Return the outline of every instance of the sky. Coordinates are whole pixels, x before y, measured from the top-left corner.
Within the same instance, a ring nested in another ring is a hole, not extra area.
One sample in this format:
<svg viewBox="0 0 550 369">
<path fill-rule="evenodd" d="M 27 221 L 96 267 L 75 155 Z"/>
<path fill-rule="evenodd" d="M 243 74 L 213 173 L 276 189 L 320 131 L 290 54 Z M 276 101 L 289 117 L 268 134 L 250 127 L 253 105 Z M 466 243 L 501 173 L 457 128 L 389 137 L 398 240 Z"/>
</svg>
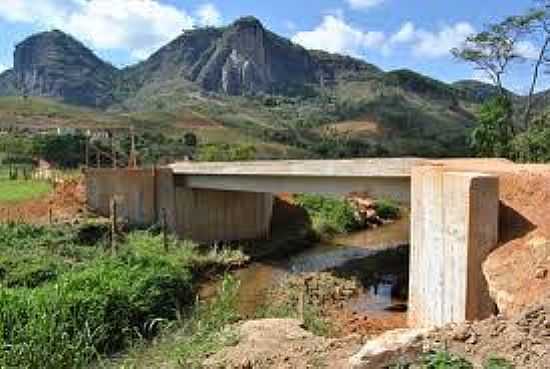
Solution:
<svg viewBox="0 0 550 369">
<path fill-rule="evenodd" d="M 0 70 L 11 68 L 15 45 L 34 33 L 55 29 L 65 31 L 83 42 L 102 58 L 118 67 L 130 65 L 147 58 L 153 52 L 179 35 L 186 29 L 203 26 L 218 26 L 228 24 L 242 16 L 253 15 L 260 19 L 267 28 L 307 48 L 324 50 L 358 57 L 387 70 L 407 68 L 447 82 L 465 79 L 487 80 L 485 76 L 468 65 L 453 59 L 448 50 L 459 45 L 468 35 L 481 31 L 486 24 L 526 11 L 533 3 L 529 0 L 270 0 L 0 0 Z M 527 91 L 529 60 L 525 65 L 517 67 L 506 80 L 506 86 L 520 93 Z M 521 53 L 531 59 L 537 52 L 533 44 L 527 42 L 520 45 Z M 537 87 L 545 90 L 550 85 Z"/>
</svg>

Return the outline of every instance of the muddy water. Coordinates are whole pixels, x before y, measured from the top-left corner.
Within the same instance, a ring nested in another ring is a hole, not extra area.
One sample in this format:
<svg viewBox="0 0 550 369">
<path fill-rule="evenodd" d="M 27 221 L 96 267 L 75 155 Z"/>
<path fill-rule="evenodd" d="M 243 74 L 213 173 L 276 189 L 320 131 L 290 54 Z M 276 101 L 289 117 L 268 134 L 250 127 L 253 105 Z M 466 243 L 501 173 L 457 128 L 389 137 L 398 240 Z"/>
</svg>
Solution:
<svg viewBox="0 0 550 369">
<path fill-rule="evenodd" d="M 399 278 L 397 274 L 406 268 L 406 265 L 388 268 L 392 270 L 385 273 L 386 265 L 386 260 L 379 261 L 373 255 L 382 250 L 407 244 L 409 237 L 409 220 L 406 216 L 394 223 L 377 228 L 337 237 L 329 243 L 320 243 L 305 251 L 291 257 L 287 260 L 268 262 L 254 263 L 244 269 L 238 271 L 234 274 L 240 282 L 239 299 L 239 309 L 241 314 L 246 317 L 251 317 L 259 307 L 265 304 L 266 292 L 286 277 L 298 273 L 332 270 L 347 276 L 352 276 L 361 280 L 364 287 L 360 294 L 347 302 L 347 309 L 376 316 L 383 316 L 387 314 L 395 314 L 407 302 L 391 297 Z"/>
</svg>

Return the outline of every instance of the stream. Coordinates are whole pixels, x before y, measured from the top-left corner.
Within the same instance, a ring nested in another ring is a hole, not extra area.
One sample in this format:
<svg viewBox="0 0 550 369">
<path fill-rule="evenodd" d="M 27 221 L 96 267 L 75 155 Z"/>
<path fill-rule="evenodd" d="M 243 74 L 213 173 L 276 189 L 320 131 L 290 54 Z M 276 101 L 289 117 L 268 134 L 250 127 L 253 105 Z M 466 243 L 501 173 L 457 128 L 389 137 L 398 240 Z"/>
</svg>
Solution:
<svg viewBox="0 0 550 369">
<path fill-rule="evenodd" d="M 407 245 L 409 241 L 409 217 L 404 217 L 392 223 L 376 228 L 336 237 L 329 242 L 321 242 L 304 251 L 283 260 L 256 262 L 234 273 L 240 284 L 238 295 L 238 309 L 243 317 L 253 317 L 258 308 L 265 304 L 267 292 L 287 277 L 300 273 L 312 273 L 330 270 L 361 280 L 363 286 L 359 294 L 345 302 L 348 310 L 381 318 L 397 314 L 404 314 L 407 301 L 403 298 L 395 298 L 392 292 L 399 281 L 404 282 L 399 276 L 407 272 L 407 260 L 402 257 L 395 261 L 390 258 L 377 259 L 380 251 L 396 249 L 400 246 Z M 208 286 L 200 295 L 207 296 L 216 288 Z"/>
</svg>

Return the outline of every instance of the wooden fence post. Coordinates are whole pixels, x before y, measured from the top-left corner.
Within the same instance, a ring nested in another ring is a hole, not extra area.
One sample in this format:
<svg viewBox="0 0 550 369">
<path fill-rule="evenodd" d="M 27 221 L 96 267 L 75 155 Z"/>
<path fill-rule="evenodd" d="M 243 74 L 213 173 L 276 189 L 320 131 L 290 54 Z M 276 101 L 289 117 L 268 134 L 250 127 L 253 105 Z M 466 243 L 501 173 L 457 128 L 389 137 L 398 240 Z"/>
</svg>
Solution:
<svg viewBox="0 0 550 369">
<path fill-rule="evenodd" d="M 110 201 L 110 224 L 111 232 L 110 243 L 111 251 L 113 255 L 116 255 L 116 251 L 117 226 L 117 205 L 116 200 L 113 196 Z"/>
</svg>

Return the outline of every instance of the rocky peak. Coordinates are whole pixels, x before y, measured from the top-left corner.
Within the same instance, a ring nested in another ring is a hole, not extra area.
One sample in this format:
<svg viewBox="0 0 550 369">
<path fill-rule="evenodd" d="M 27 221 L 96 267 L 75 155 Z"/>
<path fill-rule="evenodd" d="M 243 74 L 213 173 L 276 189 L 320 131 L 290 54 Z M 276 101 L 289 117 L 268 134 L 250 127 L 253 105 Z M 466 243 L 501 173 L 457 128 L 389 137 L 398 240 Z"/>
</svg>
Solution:
<svg viewBox="0 0 550 369">
<path fill-rule="evenodd" d="M 43 96 L 57 98 L 70 103 L 92 106 L 106 106 L 112 102 L 112 90 L 117 71 L 113 66 L 101 60 L 89 49 L 72 37 L 58 30 L 36 34 L 28 38 L 16 46 L 14 57 L 14 71 L 17 87 L 24 94 L 32 96 Z"/>
</svg>

